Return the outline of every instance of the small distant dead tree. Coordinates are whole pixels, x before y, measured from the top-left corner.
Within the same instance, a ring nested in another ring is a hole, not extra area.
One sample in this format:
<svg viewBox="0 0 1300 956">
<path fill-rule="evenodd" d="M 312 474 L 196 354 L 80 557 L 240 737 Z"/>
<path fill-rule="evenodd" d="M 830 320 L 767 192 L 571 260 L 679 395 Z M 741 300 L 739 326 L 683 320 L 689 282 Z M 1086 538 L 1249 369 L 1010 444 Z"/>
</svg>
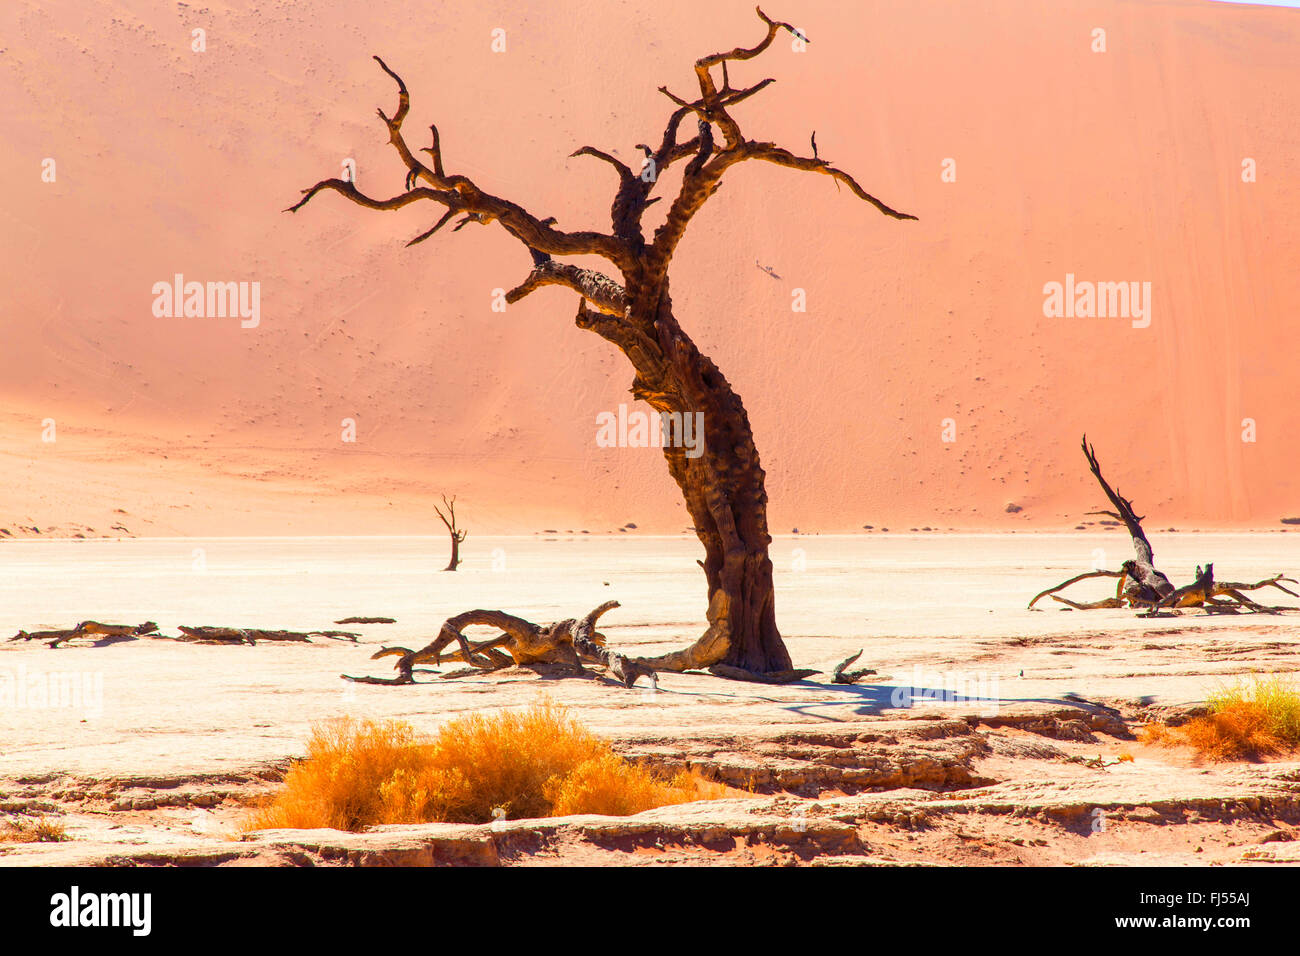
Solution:
<svg viewBox="0 0 1300 956">
<path fill-rule="evenodd" d="M 434 507 L 447 529 L 451 539 L 451 555 L 449 563 L 444 571 L 455 571 L 460 563 L 459 556 L 459 546 L 465 539 L 468 532 L 457 528 L 456 516 L 454 510 L 455 496 L 448 500 L 446 495 L 442 495 L 443 504 L 447 510 L 447 514 L 443 514 L 442 510 Z"/>
<path fill-rule="evenodd" d="M 1296 581 L 1279 574 L 1254 584 L 1214 581 L 1213 564 L 1197 567 L 1195 582 L 1177 589 L 1165 574 L 1155 567 L 1153 550 L 1141 526 L 1142 517 L 1136 515 L 1132 503 L 1109 485 L 1102 475 L 1093 447 L 1088 444 L 1084 434 L 1082 448 L 1090 469 L 1115 509 L 1091 512 L 1087 514 L 1107 516 L 1125 525 L 1134 542 L 1135 558 L 1124 562 L 1118 571 L 1096 570 L 1075 576 L 1036 595 L 1028 605 L 1031 610 L 1038 601 L 1047 596 L 1070 607 L 1082 610 L 1129 607 L 1145 609 L 1149 614 L 1157 615 L 1165 608 L 1203 607 L 1209 613 L 1237 613 L 1241 608 L 1257 612 L 1274 612 L 1287 609 L 1260 605 L 1241 592 L 1272 586 L 1294 596 L 1300 596 L 1279 583 Z M 1075 602 L 1056 593 L 1079 581 L 1099 577 L 1118 578 L 1115 596 L 1092 602 Z"/>
<path fill-rule="evenodd" d="M 639 171 L 604 150 L 586 145 L 572 153 L 604 163 L 618 176 L 609 232 L 560 230 L 554 217 L 541 218 L 515 202 L 488 193 L 467 176 L 446 171 L 438 127 L 431 125 L 427 161 L 416 157 L 402 132 L 411 104 L 405 81 L 376 56 L 379 66 L 398 86 L 398 107 L 392 115 L 378 111 L 405 171 L 405 191 L 390 198 L 371 198 L 345 179 L 328 179 L 311 186 L 290 210 L 296 211 L 322 192 L 332 191 L 367 209 L 388 211 L 427 201 L 446 208 L 439 219 L 407 244 L 423 243 L 458 215 L 457 226 L 496 223 L 521 242 L 531 257 L 531 272 L 505 296 L 511 304 L 546 286 L 560 286 L 580 295 L 575 323 L 614 344 L 634 366 L 631 394 L 677 422 L 702 412 L 705 432 L 703 453 L 689 458 L 682 442 L 664 441 L 663 453 L 704 549 L 702 565 L 708 585 L 707 631 L 690 647 L 646 661 L 644 666 L 667 671 L 717 667 L 725 676 L 762 675 L 770 680 L 796 676 L 776 623 L 764 476 L 743 402 L 714 362 L 701 352 L 677 320 L 669 292 L 669 264 L 689 226 L 732 168 L 752 160 L 825 176 L 886 216 L 902 221 L 916 218 L 894 209 L 864 190 L 854 177 L 819 156 L 803 157 L 775 144 L 745 138 L 733 110 L 775 81 L 771 77 L 739 89 L 730 83 L 729 65 L 754 59 L 768 49 L 782 30 L 805 40 L 789 23 L 772 20 L 758 9 L 766 34 L 755 46 L 706 55 L 693 65 L 699 95 L 689 100 L 660 87 L 674 106 L 657 147 L 638 144 L 644 156 Z M 663 197 L 651 196 L 669 169 L 682 163 L 681 183 L 663 222 L 648 239 L 641 226 L 644 210 Z M 574 256 L 604 258 L 622 279 L 564 260 Z M 679 128 L 693 118 L 696 135 L 679 141 Z"/>
</svg>

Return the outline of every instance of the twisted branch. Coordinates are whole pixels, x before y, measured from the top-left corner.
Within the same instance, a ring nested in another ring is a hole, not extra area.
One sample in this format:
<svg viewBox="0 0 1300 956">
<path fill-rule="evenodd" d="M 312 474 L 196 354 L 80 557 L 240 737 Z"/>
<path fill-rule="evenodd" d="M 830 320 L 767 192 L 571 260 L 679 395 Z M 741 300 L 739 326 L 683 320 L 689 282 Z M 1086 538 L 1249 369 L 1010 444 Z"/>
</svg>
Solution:
<svg viewBox="0 0 1300 956">
<path fill-rule="evenodd" d="M 482 191 L 468 176 L 447 175 L 444 170 L 440 139 L 436 126 L 431 126 L 432 145 L 424 150 L 432 156 L 432 169 L 419 161 L 407 145 L 401 130 L 410 108 L 409 93 L 402 78 L 376 55 L 375 60 L 384 72 L 398 84 L 399 106 L 390 118 L 381 108 L 377 112 L 389 131 L 389 139 L 407 169 L 407 193 L 389 200 L 375 200 L 364 195 L 351 184 L 337 179 L 325 180 L 304 191 L 303 198 L 287 210 L 294 213 L 321 191 L 334 190 L 357 204 L 374 209 L 397 209 L 419 200 L 433 200 L 484 223 L 496 222 L 531 249 L 554 255 L 598 255 L 622 267 L 631 265 L 630 253 L 620 237 L 589 231 L 567 232 L 553 228 L 552 220 L 540 220 L 518 204 Z M 436 227 L 414 241 L 419 241 L 436 231 Z M 433 188 L 415 187 L 421 180 Z"/>
</svg>

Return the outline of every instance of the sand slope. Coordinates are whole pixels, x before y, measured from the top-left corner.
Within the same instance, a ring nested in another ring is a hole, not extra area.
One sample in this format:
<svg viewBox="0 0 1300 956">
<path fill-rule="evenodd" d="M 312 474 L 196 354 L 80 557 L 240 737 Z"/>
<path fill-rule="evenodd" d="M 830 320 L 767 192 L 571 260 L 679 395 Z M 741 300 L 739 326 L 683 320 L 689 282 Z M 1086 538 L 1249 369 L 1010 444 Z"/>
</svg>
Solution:
<svg viewBox="0 0 1300 956">
<path fill-rule="evenodd" d="M 402 244 L 433 222 L 426 210 L 379 216 L 326 196 L 294 217 L 281 213 L 301 188 L 355 160 L 361 186 L 380 195 L 401 191 L 401 174 L 373 111 L 395 97 L 369 56 L 381 52 L 413 89 L 412 134 L 436 118 L 450 167 L 570 228 L 607 226 L 612 174 L 598 162 L 565 157 L 587 143 L 633 158 L 633 144 L 659 135 L 668 104 L 655 87 L 690 92 L 692 58 L 760 36 L 750 3 L 667 4 L 653 17 L 631 2 L 557 2 L 544 15 L 507 4 L 360 2 L 189 5 L 136 1 L 10 0 L 0 11 L 0 173 L 11 186 L 0 213 L 3 468 L 7 522 L 98 525 L 119 506 L 166 534 L 261 529 L 272 512 L 292 531 L 435 530 L 422 498 L 440 489 L 460 491 L 485 530 L 639 526 L 677 532 L 686 519 L 655 449 L 595 447 L 595 416 L 628 400 L 629 367 L 605 342 L 572 328 L 573 295 L 547 289 L 500 315 L 490 301 L 526 274 L 528 255 L 497 228 L 469 228 L 408 250 Z M 1300 510 L 1293 306 L 1300 297 L 1298 11 L 1190 1 L 942 4 L 936 0 L 886 0 L 868 5 L 801 3 L 792 12 L 814 43 L 800 55 L 784 40 L 763 60 L 735 70 L 736 83 L 774 75 L 778 83 L 738 110 L 748 134 L 805 150 L 814 129 L 820 150 L 920 223 L 889 221 L 822 179 L 771 167 L 736 169 L 680 248 L 672 287 L 679 317 L 744 395 L 768 473 L 773 529 L 842 530 L 903 523 L 985 527 L 1067 523 L 1098 500 L 1076 448 L 1086 428 L 1114 479 L 1159 521 L 1268 526 Z M 237 319 L 154 318 L 151 287 L 179 272 L 192 279 L 261 282 L 261 325 L 242 330 Z M 1152 282 L 1152 324 L 1140 330 L 1123 318 L 1044 318 L 1042 286 L 1070 273 L 1082 280 Z M 169 507 L 198 487 L 209 507 L 184 515 Z M 342 418 L 356 418 L 359 442 L 339 442 Z M 58 442 L 40 442 L 42 419 L 57 419 Z M 1257 160 L 1258 182 L 1241 182 L 1243 156 Z M 492 28 L 507 30 L 507 52 L 490 52 Z M 1093 28 L 1107 30 L 1107 53 L 1090 52 Z M 57 160 L 57 182 L 39 181 L 44 157 Z M 1258 442 L 1242 443 L 1242 418 L 1257 421 Z M 808 313 L 791 313 L 793 289 L 806 290 Z M 190 51 L 193 28 L 207 30 L 207 52 Z M 943 159 L 956 159 L 957 182 L 940 181 Z M 940 441 L 942 419 L 955 419 L 957 442 Z"/>
</svg>

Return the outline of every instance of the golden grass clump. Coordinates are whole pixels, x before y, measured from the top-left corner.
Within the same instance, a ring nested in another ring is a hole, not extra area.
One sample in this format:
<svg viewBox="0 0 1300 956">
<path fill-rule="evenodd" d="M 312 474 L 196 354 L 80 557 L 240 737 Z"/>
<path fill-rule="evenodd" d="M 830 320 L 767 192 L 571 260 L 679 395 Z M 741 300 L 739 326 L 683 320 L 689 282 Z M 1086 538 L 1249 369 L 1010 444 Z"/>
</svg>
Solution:
<svg viewBox="0 0 1300 956">
<path fill-rule="evenodd" d="M 656 806 L 724 797 L 728 788 L 684 771 L 669 778 L 617 756 L 607 743 L 584 728 L 562 708 L 549 702 L 492 716 L 470 715 L 451 720 L 433 737 L 425 740 L 407 722 L 337 720 L 316 726 L 309 741 L 307 759 L 289 769 L 282 792 L 250 817 L 249 828 L 330 828 L 356 831 L 373 825 L 430 822 L 489 822 L 496 816 L 527 818 L 584 813 L 627 815 Z"/>
<path fill-rule="evenodd" d="M 0 842 L 26 843 L 47 842 L 63 842 L 71 838 L 67 836 L 65 825 L 42 816 L 33 822 L 21 819 L 7 820 L 0 824 Z"/>
<path fill-rule="evenodd" d="M 1153 745 L 1172 746 L 1179 741 L 1171 727 L 1155 722 L 1150 722 L 1143 725 L 1139 731 L 1138 738 L 1141 743 Z"/>
<path fill-rule="evenodd" d="M 1300 692 L 1291 680 L 1280 676 L 1264 677 L 1257 676 L 1248 681 L 1240 680 L 1209 697 L 1209 714 L 1196 717 L 1183 726 L 1174 728 L 1149 723 L 1142 729 L 1142 742 L 1165 745 L 1187 744 L 1203 756 L 1216 761 L 1251 760 L 1296 749 L 1300 744 Z"/>
<path fill-rule="evenodd" d="M 548 783 L 547 798 L 551 805 L 551 815 L 558 816 L 586 813 L 619 816 L 630 815 L 650 808 L 703 800 L 722 799 L 729 795 L 725 785 L 707 780 L 684 769 L 666 780 L 655 776 L 640 765 L 631 763 L 610 751 L 583 762 L 565 777 L 554 779 Z"/>
</svg>

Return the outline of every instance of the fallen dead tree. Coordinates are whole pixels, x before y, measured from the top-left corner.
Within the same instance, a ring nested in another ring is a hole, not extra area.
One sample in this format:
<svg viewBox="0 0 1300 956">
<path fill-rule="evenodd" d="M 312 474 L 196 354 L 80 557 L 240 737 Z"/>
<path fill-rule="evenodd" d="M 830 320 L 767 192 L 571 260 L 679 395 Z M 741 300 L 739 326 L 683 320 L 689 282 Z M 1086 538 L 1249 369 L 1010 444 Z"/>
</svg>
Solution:
<svg viewBox="0 0 1300 956">
<path fill-rule="evenodd" d="M 555 664 L 571 670 L 575 676 L 587 673 L 583 663 L 594 663 L 605 667 L 610 675 L 627 687 L 632 687 L 643 676 L 657 687 L 657 676 L 654 668 L 646 663 L 606 649 L 604 636 L 595 630 L 596 621 L 606 612 L 620 605 L 617 601 L 607 601 L 580 619 L 566 619 L 543 627 L 500 610 L 471 610 L 447 619 L 435 640 L 418 650 L 395 646 L 382 648 L 370 658 L 396 657 L 397 676 L 388 678 L 341 675 L 344 679 L 360 683 L 394 685 L 413 684 L 415 665 L 431 662 L 439 666 L 443 660 L 465 662 L 472 670 L 454 672 L 443 677 L 457 676 L 468 673 L 486 673 L 517 665 Z M 494 638 L 472 642 L 465 637 L 463 629 L 475 625 L 490 626 L 500 631 Z M 444 656 L 443 652 L 453 644 L 458 648 Z"/>
<path fill-rule="evenodd" d="M 72 640 L 85 637 L 93 638 L 96 643 L 105 642 L 111 643 L 113 638 L 128 639 L 155 634 L 158 630 L 155 622 L 149 622 L 139 625 L 104 624 L 96 621 L 82 621 L 73 628 L 29 632 L 21 629 L 9 642 L 38 640 L 45 641 L 51 649 Z"/>
<path fill-rule="evenodd" d="M 1209 613 L 1238 613 L 1243 608 L 1258 613 L 1277 613 L 1288 608 L 1284 607 L 1261 605 L 1241 592 L 1273 586 L 1293 596 L 1300 596 L 1284 586 L 1280 582 L 1298 583 L 1293 579 L 1284 577 L 1280 574 L 1255 584 L 1215 581 L 1212 562 L 1203 568 L 1198 566 L 1195 580 L 1191 584 L 1177 589 L 1156 603 L 1150 613 L 1157 614 L 1164 608 L 1202 607 Z M 1225 597 L 1233 599 L 1226 602 Z"/>
<path fill-rule="evenodd" d="M 315 636 L 356 641 L 359 635 L 353 632 L 332 630 L 301 632 L 296 631 L 208 626 L 178 626 L 183 635 L 178 637 L 162 638 L 185 642 L 217 644 L 242 644 L 255 645 L 258 641 L 275 642 L 311 642 L 311 637 Z"/>
<path fill-rule="evenodd" d="M 605 636 L 594 629 L 598 618 L 620 604 L 611 600 L 598 606 L 581 619 L 568 619 L 542 626 L 499 610 L 469 610 L 446 620 L 434 641 L 418 650 L 397 646 L 380 648 L 370 659 L 395 657 L 396 677 L 384 677 L 341 675 L 343 679 L 359 683 L 390 685 L 413 685 L 416 666 L 423 663 L 464 662 L 471 667 L 439 675 L 444 679 L 487 673 L 514 666 L 548 665 L 574 676 L 590 676 L 584 664 L 596 664 L 625 687 L 632 688 L 642 676 L 657 688 L 659 672 L 693 669 L 681 666 L 680 651 L 654 658 L 634 658 L 606 648 Z M 770 683 L 789 683 L 819 672 L 814 670 L 793 670 L 755 674 L 722 663 L 707 667 L 714 676 Z M 469 641 L 463 629 L 473 626 L 490 626 L 501 632 L 485 640 Z M 444 654 L 453 644 L 457 649 Z"/>
<path fill-rule="evenodd" d="M 310 642 L 312 636 L 357 641 L 359 634 L 350 631 L 330 630 L 299 632 L 286 630 L 254 629 L 206 626 L 179 626 L 180 636 L 171 636 L 160 633 L 156 623 L 149 622 L 139 625 L 106 624 L 94 621 L 83 621 L 73 628 L 29 632 L 21 629 L 9 642 L 41 640 L 53 649 L 76 639 L 89 638 L 95 646 L 143 637 L 192 643 L 255 645 L 258 641 L 275 642 Z"/>
<path fill-rule="evenodd" d="M 1131 607 L 1144 610 L 1148 615 L 1161 615 L 1164 609 L 1202 607 L 1209 613 L 1238 613 L 1242 611 L 1273 613 L 1294 608 L 1262 605 L 1247 597 L 1243 592 L 1272 586 L 1296 597 L 1300 596 L 1280 582 L 1297 583 L 1294 579 L 1278 574 L 1253 584 L 1214 581 L 1212 564 L 1197 567 L 1196 579 L 1186 587 L 1176 588 L 1167 576 L 1155 567 L 1153 549 L 1141 526 L 1144 517 L 1136 514 L 1131 500 L 1125 498 L 1104 479 L 1093 448 L 1084 435 L 1082 448 L 1092 473 L 1115 509 L 1091 512 L 1087 514 L 1107 516 L 1123 524 L 1132 538 L 1136 558 L 1125 561 L 1117 571 L 1100 569 L 1080 574 L 1041 592 L 1028 603 L 1031 610 L 1044 596 L 1078 610 Z M 1118 578 L 1115 596 L 1092 602 L 1077 602 L 1061 596 L 1059 592 L 1082 580 L 1100 577 Z"/>
</svg>

